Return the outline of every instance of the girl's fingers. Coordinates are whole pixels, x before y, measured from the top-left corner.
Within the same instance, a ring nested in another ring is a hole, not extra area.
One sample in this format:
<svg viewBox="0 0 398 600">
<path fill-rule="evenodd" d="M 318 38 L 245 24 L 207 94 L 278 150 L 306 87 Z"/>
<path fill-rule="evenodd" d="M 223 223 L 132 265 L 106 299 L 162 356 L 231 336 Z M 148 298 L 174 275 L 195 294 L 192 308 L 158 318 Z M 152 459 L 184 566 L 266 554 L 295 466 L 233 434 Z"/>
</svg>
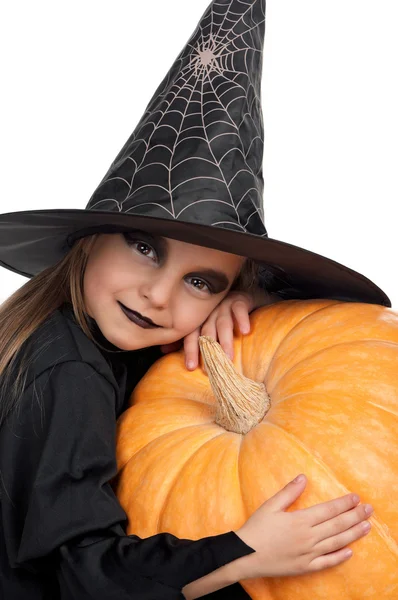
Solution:
<svg viewBox="0 0 398 600">
<path fill-rule="evenodd" d="M 347 531 L 359 524 L 368 522 L 366 520 L 372 514 L 373 510 L 371 506 L 366 504 L 362 504 L 358 506 L 318 525 L 314 529 L 314 533 L 316 533 L 317 538 L 320 542 L 327 539 Z M 368 506 L 369 508 L 369 512 L 367 512 Z"/>
<path fill-rule="evenodd" d="M 225 353 L 233 360 L 234 353 L 233 348 L 234 317 L 241 332 L 242 333 L 250 333 L 250 324 L 248 304 L 245 300 L 240 299 L 233 302 L 222 302 L 210 316 L 201 328 L 201 335 L 205 335 L 211 337 L 219 342 Z"/>
<path fill-rule="evenodd" d="M 350 510 L 358 504 L 360 500 L 359 497 L 353 494 L 349 494 L 342 497 L 316 505 L 308 508 L 302 509 L 299 512 L 303 515 L 308 517 L 310 525 L 314 526 L 334 518 L 343 513 Z"/>
<path fill-rule="evenodd" d="M 224 351 L 229 357 L 233 361 L 233 319 L 231 313 L 228 314 L 225 314 L 218 317 L 216 325 L 217 327 L 217 333 L 219 342 Z"/>
<path fill-rule="evenodd" d="M 184 343 L 185 363 L 188 370 L 194 370 L 198 366 L 199 344 L 198 340 L 200 335 L 200 328 L 197 328 L 195 331 L 188 335 L 184 339 Z"/>
<path fill-rule="evenodd" d="M 217 341 L 217 331 L 216 324 L 217 312 L 214 311 L 202 326 L 200 335 L 207 336 Z M 199 357 L 201 367 L 204 374 L 208 374 L 207 373 L 203 359 L 199 351 Z"/>
<path fill-rule="evenodd" d="M 319 555 L 337 551 L 343 548 L 369 533 L 371 526 L 367 520 L 359 523 L 347 530 L 337 535 L 325 539 L 314 546 L 313 551 Z"/>
<path fill-rule="evenodd" d="M 217 341 L 217 335 L 216 318 L 210 316 L 204 324 L 201 329 L 201 335 L 210 337 Z"/>
<path fill-rule="evenodd" d="M 250 331 L 250 320 L 248 308 L 247 304 L 243 301 L 237 301 L 232 304 L 231 309 L 234 316 L 238 325 L 239 329 L 242 334 L 248 334 Z"/>
<path fill-rule="evenodd" d="M 317 556 L 319 557 L 313 559 L 309 565 L 310 571 L 315 572 L 320 571 L 331 567 L 336 566 L 349 559 L 352 555 L 352 551 L 348 548 L 344 548 L 340 550 L 326 555 Z"/>
</svg>

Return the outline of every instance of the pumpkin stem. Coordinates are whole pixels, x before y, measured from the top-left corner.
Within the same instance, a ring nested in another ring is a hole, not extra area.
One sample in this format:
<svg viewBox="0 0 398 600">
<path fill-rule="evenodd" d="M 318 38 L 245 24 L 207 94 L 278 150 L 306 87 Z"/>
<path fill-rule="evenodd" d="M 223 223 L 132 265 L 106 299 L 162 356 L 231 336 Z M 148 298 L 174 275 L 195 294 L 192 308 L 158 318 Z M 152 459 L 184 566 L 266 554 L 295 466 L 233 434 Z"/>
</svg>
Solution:
<svg viewBox="0 0 398 600">
<path fill-rule="evenodd" d="M 264 384 L 256 382 L 244 376 L 237 371 L 233 363 L 225 353 L 220 345 L 213 338 L 206 336 L 199 336 L 199 342 L 200 350 L 204 361 L 213 393 L 218 402 L 217 403 L 215 422 L 228 431 L 241 434 L 246 434 L 262 420 L 270 408 L 270 399 Z"/>
</svg>

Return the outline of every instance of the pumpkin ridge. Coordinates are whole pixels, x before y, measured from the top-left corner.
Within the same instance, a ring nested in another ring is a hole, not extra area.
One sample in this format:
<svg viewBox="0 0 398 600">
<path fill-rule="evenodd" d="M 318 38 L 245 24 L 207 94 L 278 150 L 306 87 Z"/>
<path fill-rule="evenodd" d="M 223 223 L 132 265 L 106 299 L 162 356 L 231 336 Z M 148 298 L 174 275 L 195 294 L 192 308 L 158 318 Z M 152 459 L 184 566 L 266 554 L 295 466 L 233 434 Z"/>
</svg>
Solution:
<svg viewBox="0 0 398 600">
<path fill-rule="evenodd" d="M 332 344 L 308 355 L 303 358 L 297 362 L 291 365 L 288 370 L 283 373 L 276 382 L 273 383 L 273 389 L 294 369 L 299 365 L 312 358 L 323 354 L 333 348 L 341 346 L 348 346 L 352 347 L 358 345 L 365 345 L 368 343 L 378 343 L 383 345 L 383 346 L 387 344 L 398 347 L 398 343 L 395 342 L 385 341 L 381 339 L 365 339 L 361 340 L 348 341 Z M 276 351 L 274 358 L 271 360 L 267 374 L 267 375 L 273 365 L 274 361 L 280 359 L 276 355 Z M 287 339 L 289 334 L 283 339 Z M 273 393 L 269 389 L 269 394 Z"/>
<path fill-rule="evenodd" d="M 348 315 L 344 315 L 344 322 L 346 326 L 351 320 L 357 316 L 354 307 L 361 308 L 365 305 L 363 303 L 353 302 L 348 303 L 340 302 L 329 304 L 329 305 L 318 308 L 307 314 L 297 321 L 281 341 L 281 343 L 298 327 L 302 325 L 306 320 L 310 320 L 315 318 L 318 319 L 320 311 L 331 311 L 331 317 L 333 317 L 337 307 L 344 308 L 344 311 L 349 312 Z M 388 311 L 393 317 L 388 323 L 389 325 L 391 320 L 395 326 L 398 324 L 398 311 L 378 306 L 378 311 L 380 314 L 376 317 L 386 323 L 385 315 L 385 311 Z M 376 313 L 376 305 L 366 305 L 366 311 L 372 310 Z M 279 349 L 279 344 L 274 353 L 276 354 Z M 263 307 L 259 309 L 256 309 L 260 311 L 268 307 Z M 332 326 L 336 326 L 337 323 L 333 321 Z M 330 330 L 330 325 L 325 328 Z M 351 322 L 351 327 L 355 326 Z M 312 325 L 306 323 L 304 325 Z M 281 301 L 285 303 L 287 301 Z M 349 314 L 354 313 L 353 315 Z"/>
<path fill-rule="evenodd" d="M 170 496 L 174 489 L 175 484 L 177 483 L 182 471 L 187 468 L 190 460 L 197 454 L 208 444 L 212 442 L 212 440 L 222 435 L 240 435 L 223 430 L 209 439 L 205 442 L 190 455 L 184 462 L 173 480 L 173 483 L 171 484 L 167 494 L 164 499 L 163 505 L 161 510 L 159 513 L 157 523 L 157 528 L 159 532 L 161 531 L 160 524 L 161 521 L 165 512 L 168 507 L 168 500 Z M 238 473 L 239 471 L 239 453 L 238 455 Z M 244 507 L 243 499 L 242 497 L 242 504 Z M 240 490 L 241 492 L 241 485 Z"/>
<path fill-rule="evenodd" d="M 183 402 L 194 402 L 198 404 L 202 405 L 206 407 L 212 407 L 213 405 L 203 401 L 188 397 L 183 399 Z M 168 402 L 171 400 L 173 401 L 177 401 L 181 402 L 181 398 L 173 396 L 162 396 L 162 400 L 164 400 Z M 146 405 L 146 399 L 142 402 Z"/>
<path fill-rule="evenodd" d="M 197 402 L 195 399 L 187 398 L 183 400 L 179 397 L 157 398 L 144 399 L 140 402 L 136 404 L 131 404 L 119 418 L 117 424 L 117 461 L 118 469 L 120 469 L 144 447 L 149 444 L 152 440 L 147 442 L 137 450 L 133 452 L 128 451 L 128 457 L 126 460 L 126 451 L 125 446 L 129 446 L 128 440 L 131 435 L 131 428 L 135 428 L 135 421 L 141 422 L 142 415 L 140 411 L 144 411 L 146 419 L 156 418 L 158 413 L 159 407 L 162 411 L 162 406 L 167 407 L 170 401 L 180 406 L 182 411 L 179 415 L 185 416 L 185 405 L 192 407 L 197 407 L 199 403 L 204 409 L 200 408 L 202 414 L 205 413 L 206 421 L 200 420 L 192 424 L 184 423 L 178 427 L 173 423 L 173 428 L 162 433 L 156 432 L 156 440 L 170 433 L 179 431 L 186 427 L 212 426 L 221 427 L 215 423 L 215 415 L 216 407 L 215 400 L 210 388 L 210 383 L 208 393 L 213 398 L 213 402 Z M 168 420 L 175 420 L 176 412 L 168 416 Z"/>
<path fill-rule="evenodd" d="M 153 444 L 155 444 L 160 441 L 165 437 L 174 435 L 184 431 L 184 429 L 191 429 L 199 427 L 203 428 L 207 426 L 213 428 L 217 427 L 218 429 L 222 429 L 213 421 L 208 423 L 202 423 L 193 425 L 189 425 L 159 434 L 158 434 L 156 438 L 150 440 L 136 452 L 133 453 L 129 458 L 128 462 L 142 451 L 146 449 Z M 222 435 L 225 433 L 231 433 L 224 430 L 219 432 L 217 431 L 213 437 L 218 437 L 218 435 Z"/>
<path fill-rule="evenodd" d="M 298 391 L 285 396 L 281 400 L 277 401 L 273 401 L 273 407 L 279 406 L 286 401 L 297 396 L 305 396 L 306 392 L 302 391 Z M 367 404 L 371 405 L 379 409 L 383 410 L 389 414 L 393 415 L 394 417 L 398 417 L 398 413 L 393 412 L 386 407 L 384 407 L 376 403 L 371 401 L 365 398 L 361 400 Z M 314 396 L 318 395 L 322 397 L 325 395 L 321 392 L 315 391 L 310 390 L 311 395 Z M 259 423 L 263 423 L 265 419 L 264 416 L 264 420 Z"/>
<path fill-rule="evenodd" d="M 278 352 L 280 346 L 284 341 L 294 330 L 298 326 L 307 319 L 311 317 L 315 314 L 319 312 L 344 303 L 338 301 L 315 309 L 298 320 L 289 331 L 281 340 L 274 350 L 274 356 L 276 356 Z M 275 306 L 283 303 L 283 308 L 288 311 L 291 307 L 299 303 L 303 304 L 307 303 L 310 304 L 318 301 L 314 300 L 296 300 L 283 300 L 274 304 L 269 306 Z M 272 359 L 265 374 L 264 382 L 267 378 L 273 361 Z M 258 311 L 263 311 L 264 309 L 268 309 L 268 305 L 255 310 L 251 315 L 253 315 Z M 249 339 L 252 332 L 252 330 L 245 338 Z M 324 302 L 324 300 L 319 300 L 319 302 Z M 277 314 L 278 317 L 282 315 Z M 243 355 L 243 351 L 241 355 Z M 243 369 L 242 372 L 243 375 Z"/>
<path fill-rule="evenodd" d="M 376 518 L 373 514 L 370 519 L 372 526 L 377 532 L 381 540 L 385 543 L 386 547 L 391 553 L 394 557 L 398 557 L 398 544 L 387 531 L 389 529 L 387 525 L 377 517 Z"/>
<path fill-rule="evenodd" d="M 384 407 L 374 402 L 365 399 L 364 401 L 368 404 L 374 406 L 379 409 L 384 411 L 398 418 L 398 412 L 396 413 L 390 410 L 386 407 Z"/>
<path fill-rule="evenodd" d="M 172 395 L 152 398 L 147 398 L 141 399 L 136 392 L 137 388 L 135 388 L 134 393 L 130 395 L 129 404 L 122 414 L 119 416 L 118 421 L 119 427 L 128 417 L 124 416 L 132 409 L 140 407 L 142 411 L 144 406 L 148 410 L 153 410 L 154 412 L 159 409 L 159 405 L 166 405 L 171 402 L 182 403 L 180 402 L 189 403 L 194 402 L 208 407 L 212 405 L 206 402 L 187 397 L 182 399 L 181 397 Z"/>
<path fill-rule="evenodd" d="M 311 462 L 317 464 L 320 468 L 324 469 L 327 473 L 331 475 L 338 488 L 339 486 L 342 490 L 342 495 L 351 493 L 346 487 L 340 480 L 338 480 L 334 472 L 322 458 L 315 454 L 316 449 L 312 450 L 306 445 L 295 435 L 287 431 L 278 425 L 274 423 L 267 421 L 268 422 L 263 421 L 257 426 L 265 426 L 272 427 L 280 431 L 288 438 L 298 445 L 305 453 L 309 455 Z"/>
<path fill-rule="evenodd" d="M 181 397 L 177 396 L 169 395 L 171 396 L 162 395 L 162 398 L 152 398 L 140 400 L 135 403 L 129 405 L 125 412 L 118 418 L 121 420 L 126 411 L 134 407 L 134 406 L 143 405 L 148 407 L 152 404 L 153 406 L 162 402 L 166 403 L 172 401 L 181 402 Z M 183 402 L 194 402 L 205 406 L 207 407 L 212 405 L 201 400 L 188 397 L 183 398 Z M 134 394 L 137 395 L 137 386 L 134 391 Z M 133 396 L 132 394 L 130 401 Z"/>
</svg>

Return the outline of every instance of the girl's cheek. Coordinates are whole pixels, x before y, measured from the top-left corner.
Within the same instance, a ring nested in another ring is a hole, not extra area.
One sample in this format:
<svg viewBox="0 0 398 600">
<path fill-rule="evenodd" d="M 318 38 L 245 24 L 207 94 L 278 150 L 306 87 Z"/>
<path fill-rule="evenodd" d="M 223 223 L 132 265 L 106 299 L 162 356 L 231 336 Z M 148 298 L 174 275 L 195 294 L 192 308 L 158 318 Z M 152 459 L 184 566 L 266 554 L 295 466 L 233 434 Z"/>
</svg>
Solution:
<svg viewBox="0 0 398 600">
<path fill-rule="evenodd" d="M 180 308 L 173 322 L 174 324 L 174 329 L 180 333 L 180 338 L 184 337 L 195 330 L 203 324 L 213 311 L 214 307 L 198 307 L 196 303 L 196 306 L 192 306 L 190 307 L 186 305 Z"/>
</svg>

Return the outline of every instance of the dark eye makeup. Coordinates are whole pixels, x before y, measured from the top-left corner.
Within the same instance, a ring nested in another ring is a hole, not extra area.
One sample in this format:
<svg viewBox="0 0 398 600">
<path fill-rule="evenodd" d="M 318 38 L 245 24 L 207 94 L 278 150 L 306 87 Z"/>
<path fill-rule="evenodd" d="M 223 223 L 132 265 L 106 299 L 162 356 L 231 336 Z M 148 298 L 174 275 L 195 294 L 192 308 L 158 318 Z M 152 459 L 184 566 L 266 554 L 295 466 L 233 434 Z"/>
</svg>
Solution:
<svg viewBox="0 0 398 600">
<path fill-rule="evenodd" d="M 128 245 L 132 245 L 136 243 L 141 242 L 149 246 L 157 254 L 158 258 L 162 258 L 166 253 L 166 246 L 164 241 L 160 237 L 156 238 L 145 232 L 137 231 L 124 232 L 123 235 Z"/>
<path fill-rule="evenodd" d="M 167 258 L 167 240 L 159 236 L 153 236 L 146 232 L 135 230 L 134 231 L 124 232 L 123 235 L 128 245 L 130 246 L 141 243 L 143 247 L 148 246 L 155 254 L 158 262 L 161 263 Z M 218 294 L 226 290 L 229 284 L 229 280 L 225 273 L 212 269 L 204 269 L 194 273 L 190 273 L 185 276 L 185 280 L 192 280 L 198 282 L 203 282 L 207 287 L 210 294 Z M 147 253 L 138 251 L 144 256 L 147 256 Z M 201 289 L 194 285 L 192 286 L 196 289 Z M 154 259 L 147 257 L 151 260 Z"/>
</svg>

